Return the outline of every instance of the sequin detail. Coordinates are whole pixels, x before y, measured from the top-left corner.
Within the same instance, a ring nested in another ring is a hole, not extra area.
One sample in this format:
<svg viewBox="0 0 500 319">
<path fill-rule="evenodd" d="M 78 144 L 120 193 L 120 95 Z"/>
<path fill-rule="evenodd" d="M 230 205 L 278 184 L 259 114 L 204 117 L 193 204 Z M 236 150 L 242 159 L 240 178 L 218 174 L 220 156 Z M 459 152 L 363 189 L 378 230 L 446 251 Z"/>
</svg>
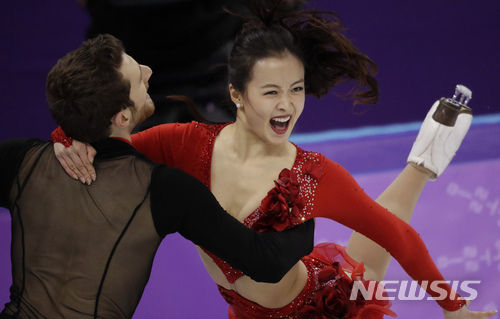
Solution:
<svg viewBox="0 0 500 319">
<path fill-rule="evenodd" d="M 309 169 L 305 170 L 304 165 L 308 162 L 312 162 L 316 166 L 320 166 L 322 156 L 318 153 L 305 151 L 294 144 L 297 150 L 297 155 L 293 166 L 291 170 L 297 174 L 298 182 L 300 186 L 300 194 L 304 201 L 304 208 L 301 210 L 297 219 L 293 224 L 293 227 L 311 218 L 314 207 L 314 195 L 319 181 L 309 175 Z M 200 168 L 200 179 L 204 184 L 210 188 L 211 169 L 210 171 L 213 150 L 215 139 L 218 134 L 227 124 L 217 125 L 213 125 L 197 124 L 197 127 L 201 127 L 208 131 L 204 138 L 204 145 L 201 156 L 202 164 Z M 238 279 L 245 275 L 240 271 L 233 268 L 226 262 L 208 251 L 204 250 L 214 261 L 224 274 L 229 283 L 233 283 Z M 244 221 L 245 226 L 250 228 L 264 215 L 260 205 L 254 212 L 247 217 Z"/>
<path fill-rule="evenodd" d="M 295 318 L 295 314 L 304 306 L 311 303 L 313 299 L 313 292 L 321 288 L 317 278 L 320 271 L 326 268 L 326 265 L 321 262 L 306 256 L 302 260 L 306 267 L 308 272 L 308 279 L 304 288 L 296 298 L 285 307 L 272 309 L 263 307 L 238 295 L 235 291 L 229 290 L 219 286 L 219 291 L 228 304 L 234 307 L 233 310 L 238 314 L 242 315 L 237 318 Z"/>
<path fill-rule="evenodd" d="M 311 255 L 304 257 L 302 261 L 306 267 L 308 275 L 306 285 L 296 298 L 286 306 L 272 309 L 263 307 L 239 295 L 234 291 L 219 287 L 220 292 L 230 306 L 229 311 L 231 319 L 236 318 L 240 319 L 289 318 L 293 319 L 304 318 L 382 319 L 385 315 L 396 316 L 390 309 L 391 302 L 387 300 L 378 300 L 366 301 L 360 295 L 355 301 L 349 302 L 348 312 L 344 312 L 345 307 L 331 309 L 329 301 L 327 305 L 319 306 L 317 297 L 327 296 L 334 292 L 340 292 L 339 287 L 344 288 L 340 299 L 346 301 L 350 300 L 353 281 L 344 271 L 348 271 L 366 283 L 363 278 L 364 270 L 363 265 L 356 262 L 346 254 L 345 247 L 330 243 L 323 243 L 316 246 Z"/>
<path fill-rule="evenodd" d="M 229 123 L 210 125 L 199 123 L 192 122 L 195 123 L 194 129 L 199 130 L 205 130 L 207 134 L 196 134 L 196 136 L 201 136 L 203 140 L 199 142 L 203 145 L 200 155 L 200 165 L 198 165 L 198 172 L 195 173 L 195 176 L 206 186 L 210 189 L 212 155 L 216 137 L 223 128 L 230 124 Z"/>
<path fill-rule="evenodd" d="M 305 151 L 296 146 L 297 150 L 297 154 L 296 161 L 291 169 L 298 173 L 301 189 L 301 193 L 306 203 L 304 208 L 301 212 L 301 221 L 311 218 L 314 210 L 314 199 L 318 185 L 317 176 L 321 174 L 321 170 L 311 169 L 309 163 L 319 164 L 320 167 L 325 164 L 325 158 L 321 154 Z M 199 138 L 196 142 L 201 152 L 197 153 L 201 157 L 200 161 L 200 165 L 196 165 L 196 175 L 206 186 L 210 187 L 211 170 L 211 163 L 214 143 L 217 135 L 224 127 L 231 123 L 215 125 L 209 125 L 197 123 L 193 123 L 190 129 L 195 130 L 200 130 L 199 134 L 194 134 Z M 233 283 L 244 274 L 230 267 L 227 263 L 208 253 L 214 260 L 225 275 L 229 282 Z M 438 301 L 439 305 L 445 309 L 451 311 L 461 309 L 466 302 L 463 300 L 451 300 L 447 299 Z M 262 213 L 258 208 L 244 220 L 244 224 L 248 227 L 252 226 Z M 232 291 L 227 292 L 243 298 Z M 411 251 L 413 247 L 407 247 Z M 275 318 L 281 318 L 285 316 L 279 316 Z"/>
<path fill-rule="evenodd" d="M 54 143 L 60 143 L 62 144 L 67 148 L 71 146 L 73 142 L 73 140 L 72 138 L 67 136 L 60 126 L 58 126 L 51 134 L 51 141 Z"/>
</svg>

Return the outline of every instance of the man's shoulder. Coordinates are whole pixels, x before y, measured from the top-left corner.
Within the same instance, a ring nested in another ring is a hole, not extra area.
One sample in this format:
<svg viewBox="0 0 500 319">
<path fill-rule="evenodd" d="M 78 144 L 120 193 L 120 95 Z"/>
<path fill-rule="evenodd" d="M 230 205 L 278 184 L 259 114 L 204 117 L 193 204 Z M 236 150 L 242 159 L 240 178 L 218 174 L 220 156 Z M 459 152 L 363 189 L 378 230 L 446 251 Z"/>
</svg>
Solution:
<svg viewBox="0 0 500 319">
<path fill-rule="evenodd" d="M 4 140 L 0 142 L 0 154 L 11 157 L 18 158 L 22 158 L 30 151 L 38 149 L 51 143 L 49 142 L 43 141 L 37 138 L 16 138 L 14 139 L 10 139 Z"/>
<path fill-rule="evenodd" d="M 23 148 L 28 149 L 34 146 L 45 144 L 50 142 L 39 139 L 37 138 L 10 138 L 12 139 L 7 139 L 0 141 L 0 146 L 3 148 Z"/>
<path fill-rule="evenodd" d="M 30 156 L 27 154 L 32 154 L 38 150 L 44 145 L 50 145 L 50 142 L 44 142 L 38 139 L 8 139 L 0 142 L 0 167 L 2 167 L 2 177 L 0 180 L 0 207 L 10 207 L 9 196 L 14 181 L 22 166 L 26 166 L 27 159 L 35 158 L 37 156 Z"/>
</svg>

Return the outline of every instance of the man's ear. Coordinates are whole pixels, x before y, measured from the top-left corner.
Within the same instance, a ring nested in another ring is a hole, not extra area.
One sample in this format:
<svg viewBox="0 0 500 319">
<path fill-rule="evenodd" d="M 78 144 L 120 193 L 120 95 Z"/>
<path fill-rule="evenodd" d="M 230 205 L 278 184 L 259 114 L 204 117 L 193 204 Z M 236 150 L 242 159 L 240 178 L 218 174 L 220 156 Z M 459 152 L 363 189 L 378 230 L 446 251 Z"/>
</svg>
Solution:
<svg viewBox="0 0 500 319">
<path fill-rule="evenodd" d="M 112 124 L 116 126 L 118 128 L 127 128 L 131 123 L 131 119 L 132 115 L 130 109 L 129 111 L 129 107 L 115 114 L 111 120 Z"/>
</svg>

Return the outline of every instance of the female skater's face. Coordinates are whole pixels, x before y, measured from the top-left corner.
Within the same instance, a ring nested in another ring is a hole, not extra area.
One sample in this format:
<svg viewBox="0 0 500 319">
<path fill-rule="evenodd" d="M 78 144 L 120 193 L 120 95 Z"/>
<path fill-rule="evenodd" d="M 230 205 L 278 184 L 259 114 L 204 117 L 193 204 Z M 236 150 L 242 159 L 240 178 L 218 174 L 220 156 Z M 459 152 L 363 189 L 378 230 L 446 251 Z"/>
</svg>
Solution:
<svg viewBox="0 0 500 319">
<path fill-rule="evenodd" d="M 287 54 L 281 57 L 270 57 L 261 59 L 257 61 L 253 69 L 253 76 L 251 80 L 248 84 L 246 94 L 238 95 L 242 102 L 243 107 L 238 111 L 246 124 L 247 128 L 267 143 L 274 144 L 279 144 L 287 141 L 296 122 L 304 109 L 305 96 L 304 83 L 304 67 L 301 61 L 291 54 Z"/>
</svg>

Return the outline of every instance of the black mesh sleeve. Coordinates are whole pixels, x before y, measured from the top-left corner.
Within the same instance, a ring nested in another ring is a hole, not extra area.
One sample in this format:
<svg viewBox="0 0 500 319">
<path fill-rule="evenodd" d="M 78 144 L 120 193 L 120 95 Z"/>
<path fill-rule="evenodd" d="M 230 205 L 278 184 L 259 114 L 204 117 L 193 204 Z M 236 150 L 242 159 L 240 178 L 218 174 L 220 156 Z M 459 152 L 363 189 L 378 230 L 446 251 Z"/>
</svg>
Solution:
<svg viewBox="0 0 500 319">
<path fill-rule="evenodd" d="M 35 139 L 11 139 L 0 142 L 0 167 L 2 171 L 0 181 L 0 207 L 10 208 L 9 205 L 9 195 L 14 181 L 18 173 L 21 164 L 28 150 L 36 144 L 42 143 L 42 141 Z"/>
<path fill-rule="evenodd" d="M 312 220 L 284 232 L 260 233 L 248 228 L 224 211 L 208 188 L 195 178 L 179 170 L 160 166 L 154 170 L 151 187 L 151 204 L 155 225 L 159 235 L 163 237 L 169 233 L 178 232 L 187 239 L 208 250 L 227 262 L 233 267 L 240 270 L 255 281 L 277 283 L 300 258 L 310 253 L 313 249 L 314 235 L 314 221 Z"/>
</svg>

